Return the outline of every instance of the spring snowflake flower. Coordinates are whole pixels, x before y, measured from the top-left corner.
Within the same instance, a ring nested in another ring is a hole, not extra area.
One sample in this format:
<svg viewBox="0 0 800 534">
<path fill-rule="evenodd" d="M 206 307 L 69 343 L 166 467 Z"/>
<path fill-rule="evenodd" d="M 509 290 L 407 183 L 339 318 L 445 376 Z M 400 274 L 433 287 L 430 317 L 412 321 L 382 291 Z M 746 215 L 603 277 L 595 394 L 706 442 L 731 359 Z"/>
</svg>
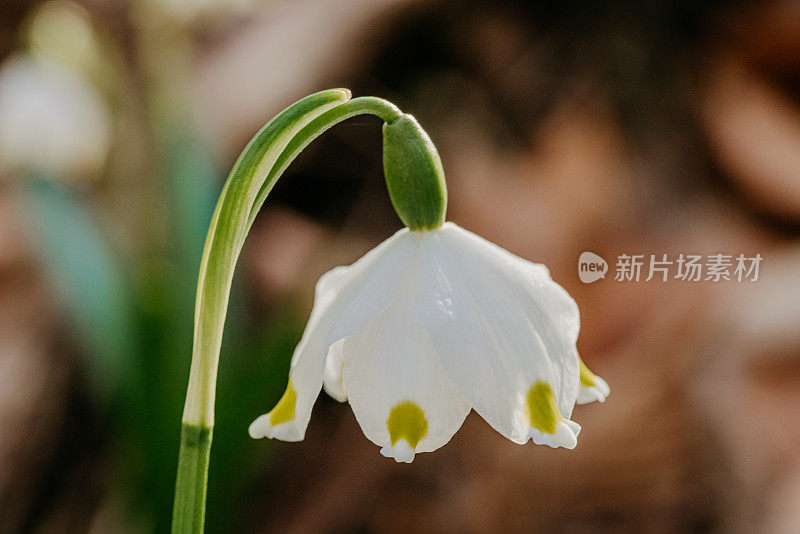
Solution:
<svg viewBox="0 0 800 534">
<path fill-rule="evenodd" d="M 551 279 L 546 267 L 522 259 L 450 222 L 436 229 L 422 232 L 403 229 L 349 267 L 338 267 L 322 276 L 317 285 L 315 302 L 307 328 L 293 356 L 287 390 L 273 410 L 252 422 L 250 436 L 302 441 L 320 386 L 337 400 L 349 402 L 365 435 L 381 448 L 382 455 L 410 463 L 416 453 L 434 451 L 448 442 L 473 408 L 495 429 L 515 443 L 534 443 L 571 449 L 576 446 L 580 425 L 570 420 L 575 403 L 606 399 L 608 385 L 582 365 L 576 349 L 580 318 L 575 301 Z"/>
</svg>

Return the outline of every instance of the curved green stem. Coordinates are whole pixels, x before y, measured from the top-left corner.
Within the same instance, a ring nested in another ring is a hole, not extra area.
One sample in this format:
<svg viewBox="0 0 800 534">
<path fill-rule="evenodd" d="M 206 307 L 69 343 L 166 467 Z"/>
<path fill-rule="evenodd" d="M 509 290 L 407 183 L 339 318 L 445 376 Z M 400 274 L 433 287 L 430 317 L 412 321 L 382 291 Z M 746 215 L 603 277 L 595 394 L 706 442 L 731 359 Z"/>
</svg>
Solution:
<svg viewBox="0 0 800 534">
<path fill-rule="evenodd" d="M 222 336 L 234 270 L 246 236 L 258 211 L 281 174 L 307 145 L 328 129 L 346 119 L 360 114 L 374 114 L 389 124 L 403 115 L 398 108 L 385 100 L 373 97 L 363 97 L 350 100 L 349 91 L 339 89 L 320 92 L 300 100 L 279 114 L 257 133 L 237 160 L 219 198 L 207 235 L 198 280 L 192 360 L 184 410 L 172 526 L 172 533 L 197 533 L 203 531 L 207 477 L 214 418 L 215 387 Z"/>
</svg>

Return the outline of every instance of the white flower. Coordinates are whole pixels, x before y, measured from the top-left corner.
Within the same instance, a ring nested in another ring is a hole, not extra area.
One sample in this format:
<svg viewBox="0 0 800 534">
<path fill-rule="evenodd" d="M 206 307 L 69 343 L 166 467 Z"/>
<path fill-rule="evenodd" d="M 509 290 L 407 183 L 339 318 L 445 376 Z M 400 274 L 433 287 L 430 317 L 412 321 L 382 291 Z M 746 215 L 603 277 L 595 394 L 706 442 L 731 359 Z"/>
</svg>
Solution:
<svg viewBox="0 0 800 534">
<path fill-rule="evenodd" d="M 576 348 L 580 318 L 575 301 L 550 278 L 547 267 L 524 260 L 449 222 L 437 229 L 418 233 L 404 228 L 351 266 L 336 268 L 322 276 L 317 286 L 315 302 L 307 328 L 293 356 L 288 388 L 274 409 L 251 423 L 250 436 L 302 441 L 321 384 L 338 401 L 348 400 L 365 435 L 381 448 L 382 455 L 410 463 L 416 453 L 433 451 L 449 441 L 472 408 L 506 438 L 521 444 L 531 439 L 537 444 L 574 448 L 581 427 L 569 419 L 579 394 L 581 364 Z"/>
<path fill-rule="evenodd" d="M 97 92 L 75 71 L 63 64 L 53 61 L 22 56 L 7 60 L 0 70 L 0 164 L 5 171 L 22 172 L 34 171 L 52 174 L 58 178 L 79 178 L 99 171 L 104 162 L 110 141 L 110 121 L 108 111 Z"/>
</svg>

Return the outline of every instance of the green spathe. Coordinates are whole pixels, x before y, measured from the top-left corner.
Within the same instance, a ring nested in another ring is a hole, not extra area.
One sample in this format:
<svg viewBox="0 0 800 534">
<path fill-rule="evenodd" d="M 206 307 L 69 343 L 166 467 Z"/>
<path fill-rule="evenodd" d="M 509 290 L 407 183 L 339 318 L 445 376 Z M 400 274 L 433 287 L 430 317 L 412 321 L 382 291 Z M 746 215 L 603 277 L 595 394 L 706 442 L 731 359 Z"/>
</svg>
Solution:
<svg viewBox="0 0 800 534">
<path fill-rule="evenodd" d="M 383 124 L 383 163 L 387 186 L 393 206 L 403 223 L 412 231 L 432 230 L 444 224 L 447 204 L 447 193 L 442 164 L 437 151 L 430 138 L 412 115 L 404 114 L 397 119 Z"/>
</svg>

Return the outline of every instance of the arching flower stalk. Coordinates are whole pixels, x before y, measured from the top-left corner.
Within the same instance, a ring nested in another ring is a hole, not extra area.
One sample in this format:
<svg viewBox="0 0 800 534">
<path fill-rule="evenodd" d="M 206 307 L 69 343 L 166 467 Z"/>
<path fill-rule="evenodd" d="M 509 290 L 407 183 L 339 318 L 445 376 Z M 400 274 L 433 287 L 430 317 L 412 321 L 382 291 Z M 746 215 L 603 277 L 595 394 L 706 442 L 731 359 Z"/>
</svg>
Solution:
<svg viewBox="0 0 800 534">
<path fill-rule="evenodd" d="M 234 265 L 252 221 L 278 177 L 307 144 L 337 122 L 358 114 L 372 113 L 384 120 L 384 169 L 391 202 L 406 227 L 350 266 L 334 268 L 319 280 L 310 319 L 292 360 L 286 391 L 273 410 L 255 420 L 249 429 L 253 438 L 270 437 L 294 442 L 303 439 L 315 400 L 322 387 L 336 400 L 349 401 L 365 435 L 380 447 L 382 455 L 410 463 L 416 453 L 433 451 L 448 442 L 472 408 L 502 435 L 517 443 L 534 443 L 571 449 L 576 446 L 580 426 L 569 419 L 576 403 L 606 400 L 608 385 L 582 364 L 576 349 L 580 321 L 576 302 L 552 280 L 546 267 L 520 258 L 445 220 L 447 197 L 442 165 L 433 143 L 415 120 L 384 100 L 371 97 L 349 100 L 349 91 L 333 90 L 314 94 L 288 108 L 260 131 L 238 159 L 217 205 L 207 239 L 198 284 L 193 358 L 184 416 L 173 525 L 174 532 L 195 532 L 202 529 L 207 471 L 213 421 L 214 388 L 221 337 Z"/>
</svg>

